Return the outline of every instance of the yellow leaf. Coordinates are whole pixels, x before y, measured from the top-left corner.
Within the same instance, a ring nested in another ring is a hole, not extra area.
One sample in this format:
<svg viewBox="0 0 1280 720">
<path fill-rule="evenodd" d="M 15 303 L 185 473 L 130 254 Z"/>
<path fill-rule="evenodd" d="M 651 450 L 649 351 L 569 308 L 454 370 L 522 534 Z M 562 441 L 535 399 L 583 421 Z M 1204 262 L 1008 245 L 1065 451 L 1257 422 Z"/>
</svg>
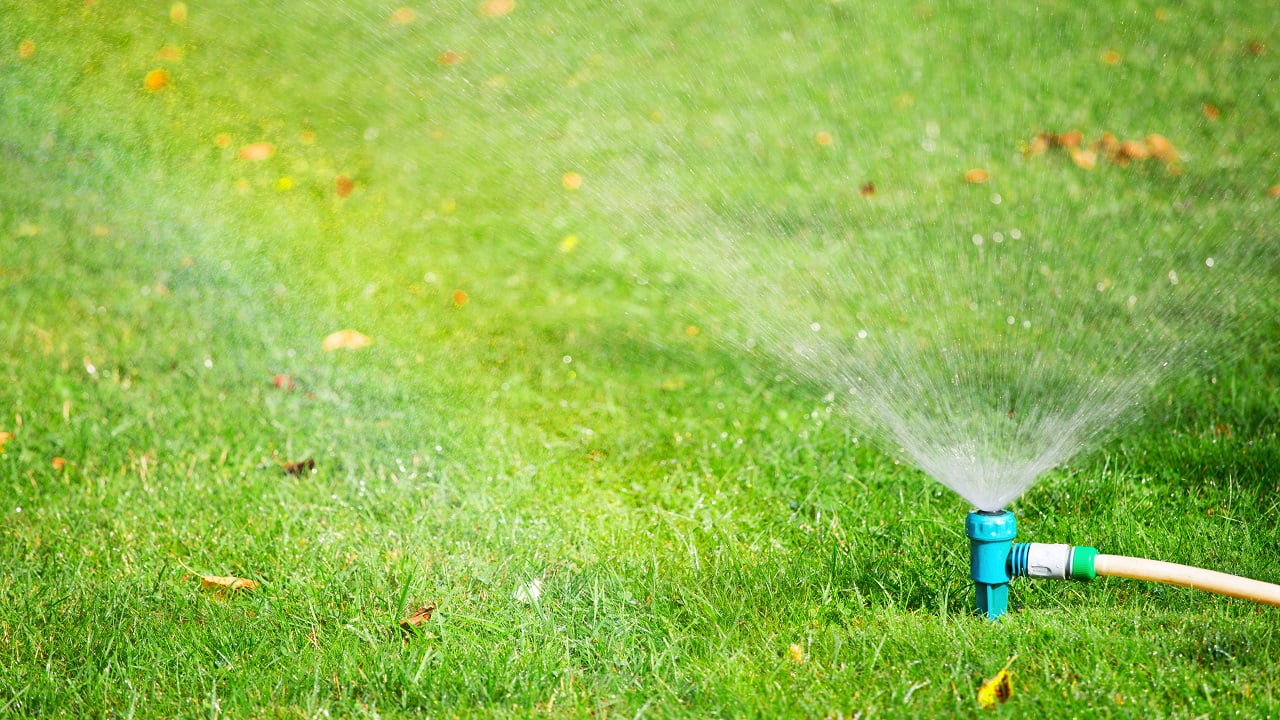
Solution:
<svg viewBox="0 0 1280 720">
<path fill-rule="evenodd" d="M 325 337 L 322 342 L 322 346 L 325 351 L 331 351 L 339 349 L 359 349 L 373 343 L 372 339 L 353 329 L 345 329 L 333 333 Z"/>
<path fill-rule="evenodd" d="M 4 431 L 0 431 L 0 453 L 3 453 L 5 444 L 14 438 L 14 436 L 12 433 Z"/>
<path fill-rule="evenodd" d="M 1006 702 L 1011 697 L 1012 691 L 1011 673 L 1008 668 L 1017 657 L 1015 654 L 995 676 L 989 679 L 977 690 L 977 701 L 982 709 L 992 709 L 999 703 Z"/>
<path fill-rule="evenodd" d="M 802 645 L 797 643 L 789 646 L 789 655 L 791 660 L 798 665 L 803 663 L 805 659 L 804 651 Z"/>
<path fill-rule="evenodd" d="M 515 0 L 487 0 L 480 5 L 480 13 L 488 17 L 500 17 L 508 14 L 514 10 L 516 4 Z"/>
<path fill-rule="evenodd" d="M 201 576 L 201 585 L 203 589 L 219 592 L 246 590 L 251 590 L 257 587 L 258 583 L 252 580 L 231 576 L 219 577 L 221 576 Z"/>
<path fill-rule="evenodd" d="M 257 142 L 248 144 L 240 148 L 238 155 L 240 159 L 245 160 L 258 161 L 267 159 L 274 155 L 275 149 L 273 143 L 265 142 Z"/>
</svg>

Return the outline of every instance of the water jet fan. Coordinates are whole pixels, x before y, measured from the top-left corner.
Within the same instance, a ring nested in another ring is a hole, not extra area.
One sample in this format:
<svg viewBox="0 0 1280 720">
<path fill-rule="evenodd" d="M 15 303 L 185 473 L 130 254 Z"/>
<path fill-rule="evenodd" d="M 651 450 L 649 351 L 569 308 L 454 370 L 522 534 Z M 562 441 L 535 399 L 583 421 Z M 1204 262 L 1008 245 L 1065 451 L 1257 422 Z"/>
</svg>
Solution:
<svg viewBox="0 0 1280 720">
<path fill-rule="evenodd" d="M 1280 585 L 1273 584 L 1207 569 L 1150 559 L 1103 554 L 1093 547 L 1038 543 L 1015 543 L 1016 520 L 1012 512 L 974 510 L 966 518 L 966 535 L 970 541 L 970 575 L 974 582 L 977 612 L 994 621 L 1007 613 L 1010 581 L 1015 577 L 1065 580 L 1090 581 L 1101 575 L 1152 581 L 1187 587 L 1280 607 Z"/>
</svg>

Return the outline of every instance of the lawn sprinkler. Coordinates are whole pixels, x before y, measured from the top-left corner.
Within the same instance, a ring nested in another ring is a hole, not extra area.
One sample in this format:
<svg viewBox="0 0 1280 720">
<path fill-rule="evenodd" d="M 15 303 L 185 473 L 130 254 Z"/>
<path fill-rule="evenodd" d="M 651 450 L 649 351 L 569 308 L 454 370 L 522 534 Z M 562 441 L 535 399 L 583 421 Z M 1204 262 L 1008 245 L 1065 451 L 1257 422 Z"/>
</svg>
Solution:
<svg viewBox="0 0 1280 720">
<path fill-rule="evenodd" d="M 1142 558 L 1101 554 L 1094 547 L 1038 543 L 1014 543 L 1016 524 L 1015 516 L 1007 511 L 974 511 L 966 516 L 965 530 L 970 542 L 970 576 L 974 580 L 977 612 L 991 620 L 997 620 L 1008 611 L 1009 585 L 1013 577 L 1089 581 L 1101 575 L 1147 580 L 1197 589 L 1280 607 L 1280 585 L 1273 584 L 1201 568 Z"/>
</svg>

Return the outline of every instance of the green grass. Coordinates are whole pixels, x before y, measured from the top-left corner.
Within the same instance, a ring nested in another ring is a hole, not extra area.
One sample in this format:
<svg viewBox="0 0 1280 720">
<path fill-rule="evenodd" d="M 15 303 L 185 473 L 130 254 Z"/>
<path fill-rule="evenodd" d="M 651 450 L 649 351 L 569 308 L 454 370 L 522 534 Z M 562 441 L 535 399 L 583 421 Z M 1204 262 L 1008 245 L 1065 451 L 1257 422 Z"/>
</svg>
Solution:
<svg viewBox="0 0 1280 720">
<path fill-rule="evenodd" d="M 486 18 L 470 3 L 414 4 L 415 23 L 390 24 L 393 3 L 192 3 L 186 24 L 171 23 L 168 3 L 18 0 L 0 7 L 0 427 L 13 435 L 0 460 L 0 717 L 977 717 L 976 687 L 1016 653 L 1014 697 L 994 715 L 1141 718 L 1280 714 L 1277 611 L 1185 590 L 1123 581 L 1015 586 L 1015 612 L 996 625 L 972 617 L 961 499 L 878 448 L 811 384 L 723 342 L 726 305 L 672 249 L 720 232 L 802 241 L 812 232 L 889 237 L 913 218 L 937 241 L 953 229 L 1014 218 L 1120 241 L 1188 228 L 1252 259 L 1225 314 L 1237 320 L 1206 361 L 1161 387 L 1150 408 L 1097 450 L 1052 473 L 1015 504 L 1023 540 L 1078 543 L 1280 581 L 1276 210 L 1280 15 L 1264 3 L 1188 2 L 1086 9 L 1068 1 L 990 10 L 985 3 L 816 3 L 800 8 L 664 3 L 519 3 L 508 17 Z M 1178 177 L 1152 166 L 1080 170 L 1060 155 L 1024 161 L 1016 149 L 1039 129 L 1161 133 L 1190 156 Z M 194 573 L 253 577 L 261 588 L 226 598 L 203 592 Z M 376 338 L 366 350 L 324 353 L 320 339 L 347 326 Z M 426 602 L 439 607 L 423 633 L 406 639 L 397 622 Z M 266 140 L 277 152 L 261 163 L 235 159 L 238 147 Z M 310 457 L 319 471 L 295 478 L 276 463 Z M 959 175 L 975 165 L 991 170 L 992 183 L 971 187 Z M 142 77 L 166 67 L 172 85 L 150 94 Z M 544 579 L 539 603 L 512 599 L 533 578 Z M 335 195 L 337 173 L 357 182 L 349 199 Z M 296 392 L 272 386 L 277 373 L 296 377 Z M 879 187 L 871 204 L 857 194 L 868 179 Z M 568 171 L 585 179 L 577 192 L 561 184 Z"/>
</svg>

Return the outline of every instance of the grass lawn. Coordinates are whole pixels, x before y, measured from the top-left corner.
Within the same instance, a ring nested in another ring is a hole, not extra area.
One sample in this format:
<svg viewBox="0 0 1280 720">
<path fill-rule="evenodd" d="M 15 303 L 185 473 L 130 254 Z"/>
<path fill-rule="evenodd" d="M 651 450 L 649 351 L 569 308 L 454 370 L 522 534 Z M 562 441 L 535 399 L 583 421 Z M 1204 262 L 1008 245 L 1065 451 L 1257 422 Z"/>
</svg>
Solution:
<svg viewBox="0 0 1280 720">
<path fill-rule="evenodd" d="M 829 393 L 837 379 L 739 348 L 733 298 L 752 295 L 689 259 L 722 236 L 765 257 L 807 253 L 815 237 L 853 248 L 915 285 L 1007 296 L 955 250 L 1012 223 L 1066 258 L 1066 274 L 1031 287 L 1045 312 L 1061 306 L 1103 357 L 1123 322 L 1091 319 L 1046 299 L 1059 287 L 1104 288 L 1151 252 L 1202 269 L 1205 248 L 1235 263 L 1210 309 L 1160 314 L 1174 332 L 1212 341 L 1154 390 L 1147 411 L 1014 501 L 1023 541 L 1069 542 L 1280 581 L 1280 319 L 1277 218 L 1280 207 L 1280 7 L 1248 2 L 1093 3 L 860 2 L 763 3 L 423 2 L 8 0 L 0 8 L 0 355 L 0 515 L 0 717 L 325 717 L 912 718 L 980 716 L 976 688 L 1015 655 L 1013 695 L 993 716 L 1161 718 L 1280 715 L 1280 610 L 1181 589 L 1113 579 L 1087 584 L 1014 584 L 1014 611 L 997 624 L 973 616 L 962 499 L 904 461 Z M 1024 151 L 1041 130 L 1128 139 L 1160 133 L 1179 150 L 1177 163 Z M 258 588 L 226 594 L 201 589 L 201 575 L 251 578 Z M 366 348 L 324 350 L 322 340 L 346 328 L 373 339 Z M 398 622 L 427 603 L 436 614 L 410 634 Z M 763 328 L 795 319 L 765 296 Z"/>
</svg>

